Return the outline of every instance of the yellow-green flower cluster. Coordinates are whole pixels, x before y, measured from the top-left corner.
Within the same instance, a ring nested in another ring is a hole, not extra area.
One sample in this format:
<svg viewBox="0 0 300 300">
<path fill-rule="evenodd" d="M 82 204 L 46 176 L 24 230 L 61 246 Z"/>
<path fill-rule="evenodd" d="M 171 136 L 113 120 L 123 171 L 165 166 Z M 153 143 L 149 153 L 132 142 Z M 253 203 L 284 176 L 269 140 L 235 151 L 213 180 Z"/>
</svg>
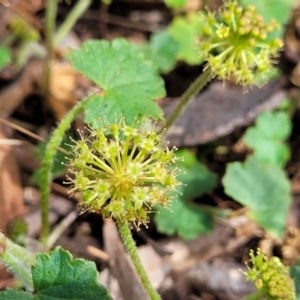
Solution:
<svg viewBox="0 0 300 300">
<path fill-rule="evenodd" d="M 253 281 L 257 289 L 261 291 L 267 300 L 296 300 L 294 281 L 290 276 L 288 267 L 284 266 L 278 257 L 273 257 L 269 258 L 258 249 L 256 256 L 253 250 L 250 251 L 250 267 L 248 266 L 249 270 L 245 273 L 247 280 Z"/>
<path fill-rule="evenodd" d="M 13 17 L 9 23 L 9 28 L 12 33 L 14 37 L 23 41 L 37 41 L 40 39 L 40 35 L 38 31 L 29 23 L 22 18 L 20 17 Z"/>
<path fill-rule="evenodd" d="M 105 217 L 111 216 L 118 221 L 132 223 L 137 227 L 148 222 L 148 215 L 154 205 L 159 204 L 166 206 L 169 196 L 169 192 L 175 191 L 179 183 L 176 178 L 177 172 L 176 167 L 170 168 L 171 164 L 175 162 L 177 158 L 174 153 L 174 149 L 170 150 L 162 143 L 162 134 L 157 134 L 153 129 L 147 130 L 143 128 L 139 129 L 126 125 L 123 119 L 117 124 L 108 124 L 107 121 L 101 129 L 89 129 L 89 136 L 83 137 L 73 145 L 74 159 L 70 160 L 71 171 L 75 175 L 69 181 L 73 186 L 70 191 L 78 193 L 82 198 L 78 205 L 82 211 L 99 212 Z"/>
<path fill-rule="evenodd" d="M 211 68 L 212 74 L 222 80 L 227 79 L 231 80 L 238 84 L 245 86 L 253 83 L 258 79 L 265 81 L 270 75 L 270 71 L 275 58 L 278 56 L 278 52 L 284 43 L 279 39 L 268 39 L 269 34 L 275 30 L 279 29 L 279 24 L 272 19 L 269 23 L 265 24 L 262 16 L 258 13 L 253 5 L 250 5 L 244 9 L 235 1 L 229 1 L 225 2 L 217 18 L 213 12 L 201 13 L 202 29 L 199 39 L 200 54 L 207 63 L 207 67 Z"/>
</svg>

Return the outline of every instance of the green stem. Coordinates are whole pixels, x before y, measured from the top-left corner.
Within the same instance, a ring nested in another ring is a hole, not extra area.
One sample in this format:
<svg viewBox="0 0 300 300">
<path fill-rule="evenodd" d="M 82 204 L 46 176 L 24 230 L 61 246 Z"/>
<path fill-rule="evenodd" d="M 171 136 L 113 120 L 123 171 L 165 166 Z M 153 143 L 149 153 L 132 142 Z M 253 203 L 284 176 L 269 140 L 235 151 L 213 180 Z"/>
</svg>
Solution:
<svg viewBox="0 0 300 300">
<path fill-rule="evenodd" d="M 210 68 L 207 68 L 204 72 L 200 74 L 184 93 L 181 97 L 178 105 L 171 116 L 170 117 L 167 121 L 165 126 L 163 126 L 167 129 L 168 129 L 173 125 L 183 110 L 189 101 L 193 97 L 201 90 L 202 90 L 205 85 L 212 79 L 212 73 Z"/>
<path fill-rule="evenodd" d="M 57 4 L 57 0 L 49 0 L 47 1 L 46 20 L 46 33 L 45 31 L 46 37 L 46 41 L 48 53 L 49 56 L 52 57 L 54 47 L 53 44 L 53 37 L 55 26 L 56 18 Z"/>
<path fill-rule="evenodd" d="M 252 293 L 248 295 L 243 297 L 241 300 L 258 300 L 264 297 L 264 293 L 262 291 L 258 290 L 258 291 Z"/>
<path fill-rule="evenodd" d="M 29 251 L 22 247 L 14 243 L 10 240 L 2 233 L 0 231 L 0 262 L 4 264 L 8 269 L 11 272 L 20 280 L 25 288 L 29 291 L 33 291 L 34 289 L 33 283 L 32 279 L 31 268 L 35 263 L 35 255 Z"/>
<path fill-rule="evenodd" d="M 67 115 L 63 118 L 61 122 L 55 130 L 52 135 L 48 143 L 44 154 L 44 158 L 41 169 L 42 169 L 41 176 L 41 214 L 42 224 L 41 235 L 40 239 L 42 243 L 45 243 L 49 234 L 50 230 L 49 219 L 49 199 L 51 176 L 51 172 L 53 164 L 55 153 L 63 138 L 64 133 L 68 130 L 72 122 L 83 108 L 86 103 L 90 98 L 90 96 L 84 100 L 80 102 L 69 111 Z"/>
<path fill-rule="evenodd" d="M 64 21 L 60 26 L 55 35 L 53 39 L 53 42 L 54 46 L 58 46 L 60 43 L 71 29 L 74 25 L 78 19 L 87 9 L 90 5 L 91 4 L 91 0 L 80 0 L 73 8 Z"/>
<path fill-rule="evenodd" d="M 57 0 L 48 0 L 47 2 L 46 19 L 46 31 L 45 29 L 46 44 L 47 52 L 48 56 L 45 62 L 45 81 L 44 92 L 46 99 L 47 99 L 49 95 L 50 83 L 50 73 L 51 73 L 50 69 L 51 61 L 54 55 L 54 51 L 53 36 L 55 28 L 56 17 L 57 5 Z"/>
<path fill-rule="evenodd" d="M 117 224 L 124 244 L 126 249 L 129 254 L 137 272 L 143 284 L 151 299 L 152 300 L 161 300 L 161 298 L 154 288 L 153 288 L 151 283 L 141 263 L 134 240 L 133 241 L 132 235 L 127 223 L 123 223 L 117 220 Z"/>
</svg>

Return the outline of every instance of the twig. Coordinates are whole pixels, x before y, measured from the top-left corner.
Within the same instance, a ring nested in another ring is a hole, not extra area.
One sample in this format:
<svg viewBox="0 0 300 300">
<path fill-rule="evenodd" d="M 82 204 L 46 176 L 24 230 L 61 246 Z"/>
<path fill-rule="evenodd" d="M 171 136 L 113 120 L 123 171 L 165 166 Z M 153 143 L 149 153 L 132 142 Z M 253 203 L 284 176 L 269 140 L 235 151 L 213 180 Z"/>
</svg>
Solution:
<svg viewBox="0 0 300 300">
<path fill-rule="evenodd" d="M 47 141 L 43 138 L 33 133 L 26 129 L 25 129 L 18 125 L 11 122 L 0 117 L 0 122 L 7 125 L 12 128 L 29 136 L 37 140 L 42 142 L 46 142 Z M 57 147 L 58 150 L 66 154 L 69 154 L 69 152 L 65 150 L 65 149 L 61 147 Z"/>
<path fill-rule="evenodd" d="M 78 215 L 77 211 L 73 210 L 75 211 L 71 211 L 59 224 L 53 229 L 46 242 L 46 246 L 50 249 L 62 234 L 76 219 L 78 216 Z"/>
</svg>

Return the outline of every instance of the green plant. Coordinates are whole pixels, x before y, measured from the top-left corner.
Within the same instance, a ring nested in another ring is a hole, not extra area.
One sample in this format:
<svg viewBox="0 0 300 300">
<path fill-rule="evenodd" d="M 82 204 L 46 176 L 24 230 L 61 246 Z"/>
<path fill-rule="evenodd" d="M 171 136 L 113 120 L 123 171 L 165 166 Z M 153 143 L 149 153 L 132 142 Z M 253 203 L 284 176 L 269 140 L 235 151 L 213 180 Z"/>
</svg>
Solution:
<svg viewBox="0 0 300 300">
<path fill-rule="evenodd" d="M 148 214 L 156 204 L 169 207 L 170 192 L 182 193 L 186 200 L 199 196 L 212 188 L 215 182 L 215 176 L 195 160 L 192 155 L 185 153 L 186 163 L 179 164 L 187 174 L 181 174 L 173 164 L 178 160 L 173 151 L 162 144 L 161 134 L 155 132 L 149 123 L 149 119 L 164 121 L 162 111 L 154 101 L 165 95 L 164 83 L 157 72 L 158 68 L 152 63 L 148 61 L 137 47 L 122 39 L 116 39 L 111 42 L 105 41 L 88 41 L 83 44 L 81 49 L 74 50 L 67 56 L 76 69 L 96 84 L 98 91 L 81 101 L 67 114 L 56 128 L 45 149 L 41 175 L 42 209 L 42 227 L 41 240 L 45 243 L 50 231 L 48 218 L 49 214 L 48 196 L 52 170 L 56 150 L 62 142 L 65 133 L 78 114 L 83 110 L 89 136 L 80 132 L 81 138 L 72 145 L 73 155 L 68 164 L 74 176 L 67 182 L 72 185 L 71 191 L 81 195 L 80 210 L 100 213 L 105 217 L 111 217 L 116 220 L 126 248 L 151 299 L 161 299 L 153 288 L 139 260 L 134 242 L 130 230 L 133 224 L 137 227 L 148 222 Z M 267 37 L 277 26 L 276 22 L 272 21 L 265 25 L 253 6 L 244 9 L 238 5 L 236 1 L 226 1 L 218 17 L 211 12 L 203 13 L 199 23 L 194 14 L 191 18 L 192 30 L 185 20 L 177 19 L 168 31 L 159 36 L 152 37 L 152 48 L 159 52 L 160 46 L 158 41 L 175 41 L 174 46 L 170 51 L 175 56 L 176 40 L 178 44 L 177 59 L 184 59 L 196 64 L 206 60 L 205 71 L 199 75 L 183 95 L 177 108 L 165 125 L 167 129 L 174 123 L 188 101 L 212 78 L 229 79 L 238 84 L 247 85 L 257 82 L 254 73 L 266 81 L 269 69 L 282 44 L 279 40 Z M 24 273 L 18 275 L 22 278 L 27 273 L 27 289 L 35 294 L 9 290 L 0 294 L 0 299 L 7 296 L 12 298 L 21 294 L 24 299 L 46 299 L 58 294 L 55 288 L 63 283 L 69 285 L 62 277 L 73 278 L 69 273 L 71 268 L 63 267 L 67 272 L 53 280 L 49 277 L 44 281 L 41 269 L 49 270 L 42 262 L 51 261 L 49 268 L 54 268 L 57 260 L 68 261 L 67 265 L 72 265 L 70 255 L 58 248 L 49 256 L 38 255 L 35 261 L 34 255 L 29 255 L 30 261 L 25 264 Z M 161 212 L 156 217 L 157 223 L 167 233 L 177 233 L 187 238 L 192 238 L 211 227 L 212 210 L 194 210 L 178 198 L 171 208 L 179 215 L 183 212 L 186 218 L 193 220 L 197 228 L 184 227 L 185 219 L 178 225 L 173 223 L 167 229 L 160 218 L 165 212 L 158 208 Z M 46 35 L 48 51 L 48 58 L 52 58 L 55 44 L 54 33 L 55 1 L 48 0 Z M 249 168 L 262 173 L 262 178 L 272 185 L 276 180 L 284 179 L 284 175 L 273 168 L 267 168 L 266 173 L 252 158 L 244 164 Z M 104 290 L 95 283 L 95 271 L 87 270 L 94 275 L 86 279 L 83 285 L 89 284 L 92 288 L 88 297 L 104 294 L 103 299 L 110 299 Z M 11 251 L 5 245 L 13 245 L 6 239 L 2 259 L 17 276 L 19 272 L 10 265 L 17 265 L 5 255 Z M 175 28 L 182 28 L 188 32 L 188 40 L 180 41 Z M 283 229 L 282 218 L 269 228 L 279 235 Z M 193 56 L 190 51 L 195 45 L 189 42 L 197 36 L 199 56 Z M 173 66 L 169 61 L 163 61 L 161 70 L 168 70 Z M 284 198 L 281 204 L 284 214 L 289 204 L 289 199 Z M 231 167 L 245 179 L 241 166 Z M 284 185 L 279 187 L 279 192 L 286 196 L 288 187 Z M 16 253 L 16 257 L 25 256 L 25 251 L 18 248 L 22 253 Z M 196 189 L 194 184 L 203 184 L 202 190 Z M 44 288 L 50 293 L 43 298 Z M 190 186 L 179 185 L 181 180 Z M 32 283 L 29 274 L 32 266 Z M 82 286 L 82 282 L 76 282 L 75 285 Z M 73 264 L 84 265 L 82 261 Z M 74 291 L 70 291 L 72 298 L 77 287 Z"/>
<path fill-rule="evenodd" d="M 257 118 L 255 126 L 248 128 L 243 137 L 246 145 L 253 149 L 253 154 L 249 156 L 244 163 L 239 162 L 229 163 L 226 168 L 226 173 L 222 180 L 226 193 L 238 202 L 246 206 L 249 210 L 248 215 L 256 221 L 260 225 L 279 238 L 284 234 L 286 219 L 289 207 L 292 201 L 290 190 L 290 184 L 287 176 L 282 168 L 288 160 L 290 151 L 288 146 L 284 143 L 291 131 L 291 122 L 288 113 L 284 111 L 277 111 L 273 112 L 264 112 Z"/>
<path fill-rule="evenodd" d="M 291 123 L 290 116 L 286 112 L 282 111 L 278 111 L 274 112 L 265 112 L 260 114 L 256 121 L 256 125 L 248 129 L 244 134 L 243 139 L 247 146 L 253 149 L 253 154 L 257 159 L 263 163 L 267 163 L 282 167 L 284 166 L 290 157 L 290 150 L 288 146 L 285 141 L 289 136 L 291 132 Z"/>
<path fill-rule="evenodd" d="M 42 188 L 42 218 L 43 224 L 42 239 L 44 242 L 49 232 L 48 217 L 49 212 L 48 207 L 48 203 L 49 185 L 51 177 L 51 170 L 53 162 L 53 158 L 56 148 L 60 145 L 64 133 L 69 127 L 72 121 L 81 110 L 85 109 L 85 114 L 86 122 L 91 124 L 100 135 L 103 123 L 99 122 L 101 102 L 105 101 L 103 107 L 107 107 L 108 111 L 103 111 L 105 119 L 108 123 L 112 119 L 112 124 L 122 115 L 128 124 L 139 124 L 139 120 L 144 120 L 147 115 L 161 119 L 161 110 L 153 102 L 153 98 L 163 95 L 164 91 L 161 80 L 156 73 L 155 67 L 143 60 L 135 48 L 124 40 L 119 39 L 112 42 L 112 44 L 105 41 L 91 41 L 86 43 L 82 50 L 76 50 L 69 56 L 76 68 L 84 73 L 88 77 L 97 83 L 101 89 L 99 93 L 93 95 L 81 102 L 70 111 L 62 121 L 55 131 L 46 148 L 41 180 Z M 141 265 L 127 223 L 123 221 L 118 223 L 120 232 L 123 237 L 126 246 L 146 288 L 153 299 L 159 299 L 157 293 L 153 290 Z M 162 153 L 163 149 L 160 150 L 157 146 L 159 139 L 155 137 L 154 133 L 150 131 L 145 137 L 149 138 L 150 146 L 154 146 L 153 150 L 157 150 L 157 154 Z M 164 159 L 166 164 L 168 159 L 172 160 L 172 150 L 164 158 L 160 155 L 152 158 L 154 163 L 157 158 Z M 144 146 L 136 144 L 134 149 L 131 154 L 133 160 L 138 153 L 134 152 Z M 140 59 L 139 70 L 143 70 L 143 76 L 137 76 L 136 63 Z M 138 143 L 139 137 L 135 137 L 135 140 L 129 140 L 126 147 L 131 147 L 134 143 Z M 164 200 L 164 195 L 159 191 L 157 191 L 158 199 Z M 144 150 L 140 149 L 140 158 L 146 160 L 142 154 Z M 146 221 L 146 215 L 140 219 L 136 219 L 137 223 L 141 220 Z M 138 210 L 134 204 L 132 212 L 135 214 Z M 176 184 L 171 182 L 163 182 L 160 184 Z M 144 99 L 145 104 L 140 103 L 141 99 Z M 127 104 L 122 103 L 127 97 Z M 145 145 L 149 152 L 149 145 Z M 87 193 L 83 193 L 88 200 Z M 127 71 L 122 73 L 124 67 Z M 138 212 L 143 213 L 144 208 Z M 114 130 L 118 129 L 117 123 Z M 129 156 L 124 161 L 129 161 Z M 170 177 L 174 182 L 175 177 Z M 121 183 L 121 189 L 125 188 Z M 117 216 L 116 210 L 113 216 Z M 116 192 L 116 189 L 109 192 Z M 98 159 L 95 163 L 100 163 Z M 126 148 L 121 148 L 125 151 Z M 98 60 L 99 57 L 103 59 Z M 148 88 L 150 85 L 152 89 Z M 106 105 L 110 103 L 111 106 Z M 100 211 L 101 207 L 97 209 Z"/>
<path fill-rule="evenodd" d="M 82 259 L 73 259 L 70 253 L 58 247 L 49 254 L 39 254 L 35 255 L 23 248 L 15 244 L 8 239 L 0 232 L 0 261 L 7 265 L 12 272 L 16 275 L 26 289 L 26 291 L 8 289 L 0 293 L 0 299 L 6 300 L 11 299 L 25 300 L 36 299 L 91 299 L 97 295 L 97 299 L 108 300 L 112 299 L 108 294 L 105 288 L 97 282 L 97 270 L 94 263 L 85 261 Z"/>
<path fill-rule="evenodd" d="M 201 25 L 198 36 L 198 46 L 199 56 L 205 63 L 205 71 L 199 75 L 182 96 L 179 104 L 165 125 L 168 129 L 175 121 L 190 99 L 202 89 L 212 78 L 216 77 L 222 80 L 230 80 L 243 86 L 248 86 L 252 84 L 260 84 L 268 79 L 273 74 L 272 69 L 272 64 L 277 56 L 283 44 L 282 40 L 277 38 L 271 38 L 273 32 L 281 27 L 275 20 L 265 23 L 262 16 L 257 12 L 254 6 L 250 5 L 246 8 L 241 7 L 236 1 L 226 1 L 220 10 L 218 15 L 209 11 L 200 13 Z"/>
<path fill-rule="evenodd" d="M 201 56 L 199 52 L 199 44 L 195 42 L 199 37 L 199 33 L 201 32 L 203 25 L 200 18 L 198 13 L 191 13 L 185 16 L 176 16 L 169 26 L 167 30 L 172 39 L 178 44 L 178 50 L 176 54 L 176 59 L 187 63 L 191 65 L 198 65 L 203 62 L 203 58 Z"/>
<path fill-rule="evenodd" d="M 175 66 L 175 58 L 179 50 L 179 45 L 172 37 L 167 30 L 163 30 L 165 31 L 156 32 L 150 36 L 150 42 L 138 45 L 138 49 L 142 52 L 147 59 L 148 60 L 152 61 L 161 73 L 167 73 L 172 70 Z"/>
<path fill-rule="evenodd" d="M 85 122 L 97 126 L 99 118 L 104 118 L 111 123 L 115 122 L 116 118 L 124 117 L 127 125 L 131 125 L 147 116 L 153 119 L 163 119 L 163 113 L 154 100 L 161 98 L 165 95 L 165 90 L 163 80 L 159 77 L 155 68 L 150 62 L 145 60 L 142 54 L 137 50 L 135 46 L 123 39 L 116 39 L 111 42 L 105 41 L 88 41 L 84 43 L 81 49 L 73 50 L 71 54 L 66 56 L 72 61 L 73 67 L 95 83 L 100 88 L 99 92 L 92 95 L 84 107 L 85 113 Z"/>
<path fill-rule="evenodd" d="M 227 165 L 226 173 L 222 180 L 224 185 L 226 194 L 230 196 L 238 202 L 249 208 L 248 215 L 256 221 L 260 225 L 278 237 L 282 237 L 285 228 L 287 212 L 291 203 L 290 189 L 290 185 L 286 175 L 279 167 L 272 165 L 260 163 L 255 157 L 251 156 L 244 162 L 234 162 Z"/>
</svg>

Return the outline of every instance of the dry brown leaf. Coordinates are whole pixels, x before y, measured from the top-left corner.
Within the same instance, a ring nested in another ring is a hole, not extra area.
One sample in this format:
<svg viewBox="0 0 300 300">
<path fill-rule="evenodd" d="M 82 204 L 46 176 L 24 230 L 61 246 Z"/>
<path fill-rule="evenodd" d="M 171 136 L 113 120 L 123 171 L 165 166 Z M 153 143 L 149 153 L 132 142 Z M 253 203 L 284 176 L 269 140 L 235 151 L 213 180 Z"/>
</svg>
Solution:
<svg viewBox="0 0 300 300">
<path fill-rule="evenodd" d="M 9 146 L 5 146 L 0 144 L 0 209 L 0 229 L 4 234 L 7 233 L 7 226 L 9 222 L 16 218 L 21 216 L 24 212 L 24 206 L 22 192 L 21 180 L 18 166 L 14 156 Z M 10 275 L 0 265 L 0 279 L 8 278 Z M 0 138 L 6 138 L 4 133 L 3 126 L 0 126 Z"/>
<path fill-rule="evenodd" d="M 50 96 L 48 100 L 49 106 L 53 111 L 55 115 L 56 119 L 60 120 L 76 103 L 77 99 L 74 94 L 76 87 L 76 79 L 77 71 L 74 70 L 69 62 L 65 61 L 52 61 L 50 67 L 51 71 L 50 80 Z"/>
</svg>

